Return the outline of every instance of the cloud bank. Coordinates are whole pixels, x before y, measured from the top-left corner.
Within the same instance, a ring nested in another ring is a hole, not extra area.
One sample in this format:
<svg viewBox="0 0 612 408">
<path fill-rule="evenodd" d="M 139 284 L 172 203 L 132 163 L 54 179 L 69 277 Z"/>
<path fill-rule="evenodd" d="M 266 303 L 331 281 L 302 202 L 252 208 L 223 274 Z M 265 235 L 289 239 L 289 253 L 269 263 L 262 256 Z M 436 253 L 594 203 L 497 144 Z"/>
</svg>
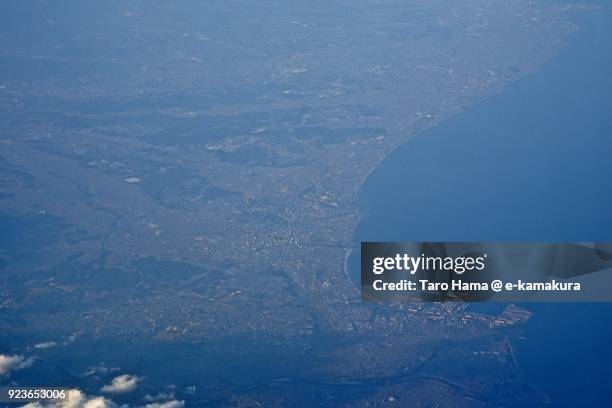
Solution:
<svg viewBox="0 0 612 408">
<path fill-rule="evenodd" d="M 89 396 L 77 389 L 71 389 L 69 392 L 69 397 L 68 401 L 54 401 L 42 403 L 38 402 L 25 405 L 21 408 L 131 408 L 125 404 L 120 406 L 111 400 L 100 396 Z M 148 404 L 144 406 L 136 407 L 134 408 L 182 408 L 185 406 L 184 401 L 173 400 L 169 401 Z"/>
<path fill-rule="evenodd" d="M 88 396 L 76 388 L 69 391 L 69 396 L 68 401 L 55 401 L 44 403 L 37 402 L 25 405 L 21 408 L 119 408 L 119 406 L 112 401 L 100 396 Z"/>
<path fill-rule="evenodd" d="M 113 393 L 117 394 L 130 392 L 136 389 L 140 380 L 140 378 L 136 376 L 125 374 L 114 378 L 111 383 L 102 387 L 100 391 L 107 393 Z"/>
<path fill-rule="evenodd" d="M 30 367 L 34 362 L 34 358 L 30 357 L 27 358 L 21 355 L 10 355 L 0 354 L 0 376 L 7 375 L 12 371 L 20 370 L 26 368 Z"/>
</svg>

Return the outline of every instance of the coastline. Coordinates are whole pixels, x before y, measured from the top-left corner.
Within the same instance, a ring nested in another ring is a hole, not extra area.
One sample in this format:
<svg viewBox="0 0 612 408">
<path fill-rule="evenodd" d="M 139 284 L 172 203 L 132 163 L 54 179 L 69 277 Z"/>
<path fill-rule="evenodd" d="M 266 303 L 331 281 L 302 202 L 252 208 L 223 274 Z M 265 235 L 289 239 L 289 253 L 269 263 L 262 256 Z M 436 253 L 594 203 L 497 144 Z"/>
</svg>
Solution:
<svg viewBox="0 0 612 408">
<path fill-rule="evenodd" d="M 524 79 L 541 71 L 544 66 L 558 57 L 560 51 L 568 46 L 569 41 L 565 41 L 562 46 L 555 50 L 551 57 L 539 66 L 523 71 L 514 78 L 509 79 L 498 87 L 492 88 L 490 93 L 474 99 L 473 103 L 467 105 L 441 115 L 435 120 L 431 122 L 422 128 L 409 132 L 405 139 L 391 146 L 385 151 L 380 156 L 374 163 L 357 184 L 352 194 L 352 202 L 356 205 L 357 211 L 357 216 L 353 226 L 351 228 L 351 246 L 344 248 L 343 274 L 351 283 L 359 296 L 361 288 L 354 281 L 351 276 L 349 270 L 349 259 L 360 243 L 355 241 L 355 233 L 359 224 L 363 217 L 363 213 L 358 203 L 358 196 L 371 174 L 378 169 L 381 163 L 394 152 L 408 143 L 416 137 L 448 121 L 461 114 L 469 111 L 484 102 L 501 94 L 506 91 L 508 87 Z M 570 34 L 574 35 L 576 30 Z"/>
</svg>

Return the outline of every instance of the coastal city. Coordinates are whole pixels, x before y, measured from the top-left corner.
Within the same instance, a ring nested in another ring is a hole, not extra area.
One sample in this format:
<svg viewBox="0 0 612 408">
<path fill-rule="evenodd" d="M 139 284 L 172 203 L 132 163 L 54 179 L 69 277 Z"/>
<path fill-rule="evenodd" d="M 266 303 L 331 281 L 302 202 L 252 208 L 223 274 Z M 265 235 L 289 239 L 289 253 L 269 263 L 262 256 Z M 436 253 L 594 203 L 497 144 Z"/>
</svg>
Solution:
<svg viewBox="0 0 612 408">
<path fill-rule="evenodd" d="M 532 312 L 515 303 L 484 311 L 466 302 L 364 302 L 347 260 L 360 244 L 353 239 L 361 214 L 356 198 L 366 178 L 388 155 L 411 138 L 495 94 L 537 70 L 560 50 L 576 28 L 570 16 L 591 8 L 519 0 L 338 2 L 334 4 L 266 1 L 261 4 L 186 1 L 192 11 L 184 14 L 176 2 L 155 1 L 148 4 L 136 1 L 77 4 L 64 13 L 47 6 L 35 9 L 29 24 L 8 24 L 1 29 L 0 122 L 0 218 L 6 238 L 0 238 L 0 307 L 1 355 L 23 358 L 5 381 L 77 387 L 93 395 L 108 386 L 110 375 L 137 374 L 143 380 L 137 393 L 108 396 L 119 403 L 144 406 L 147 397 L 163 392 L 193 406 L 300 406 L 404 406 L 409 396 L 437 407 L 452 399 L 460 406 L 543 404 L 547 398 L 528 383 L 513 355 Z M 447 362 L 461 359 L 469 367 L 467 376 Z M 10 11 L 15 19 L 27 12 L 16 4 Z M 496 372 L 495 376 L 478 376 L 475 372 Z"/>
</svg>

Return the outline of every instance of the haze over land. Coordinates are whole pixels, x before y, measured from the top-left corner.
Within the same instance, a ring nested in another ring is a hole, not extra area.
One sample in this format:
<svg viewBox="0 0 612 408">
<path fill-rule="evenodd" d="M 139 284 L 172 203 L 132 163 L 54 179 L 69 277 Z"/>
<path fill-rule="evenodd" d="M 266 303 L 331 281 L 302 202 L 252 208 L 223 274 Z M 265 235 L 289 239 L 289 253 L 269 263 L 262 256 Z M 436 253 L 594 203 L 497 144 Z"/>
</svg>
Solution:
<svg viewBox="0 0 612 408">
<path fill-rule="evenodd" d="M 23 339 L 92 345 L 107 342 L 136 346 L 214 348 L 220 342 L 238 342 L 288 362 L 271 369 L 270 377 L 318 378 L 321 386 L 366 378 L 381 387 L 363 392 L 353 403 L 364 403 L 407 391 L 397 383 L 419 375 L 410 392 L 424 398 L 466 397 L 465 406 L 488 401 L 502 382 L 520 388 L 527 402 L 545 398 L 525 384 L 496 317 L 469 312 L 460 304 L 376 305 L 359 303 L 359 295 L 343 268 L 359 213 L 354 197 L 365 177 L 387 153 L 419 132 L 503 89 L 510 83 L 538 69 L 556 53 L 575 29 L 568 16 L 576 7 L 529 1 L 421 1 L 407 3 L 402 1 L 322 2 L 195 2 L 24 2 L 2 5 L 0 100 L 0 218 L 7 236 L 1 238 L 0 330 L 10 336 L 5 347 L 17 353 Z M 232 397 L 237 404 L 253 398 L 272 404 L 292 402 L 276 399 L 301 386 L 289 380 L 270 392 L 236 387 L 208 372 L 210 390 L 199 399 Z M 458 359 L 497 370 L 496 378 L 469 378 L 448 369 L 444 362 Z M 229 377 L 247 365 L 235 350 L 224 350 L 222 362 Z M 513 325 L 530 316 L 510 307 L 503 317 Z M 194 355 L 192 364 L 210 367 L 210 355 Z"/>
</svg>

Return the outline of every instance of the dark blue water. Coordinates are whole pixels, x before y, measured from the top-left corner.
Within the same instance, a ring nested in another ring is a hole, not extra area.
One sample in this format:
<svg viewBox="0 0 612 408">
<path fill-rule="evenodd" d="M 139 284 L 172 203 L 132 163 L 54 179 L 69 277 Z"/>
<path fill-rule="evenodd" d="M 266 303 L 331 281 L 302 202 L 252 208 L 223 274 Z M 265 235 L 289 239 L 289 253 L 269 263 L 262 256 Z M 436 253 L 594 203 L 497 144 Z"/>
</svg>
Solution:
<svg viewBox="0 0 612 408">
<path fill-rule="evenodd" d="M 390 155 L 369 178 L 361 190 L 359 201 L 363 216 L 355 235 L 357 241 L 612 241 L 612 111 L 612 11 L 608 8 L 575 16 L 582 29 L 571 37 L 569 45 L 539 72 L 510 86 L 506 91 L 416 137 Z M 542 304 L 531 306 L 537 312 L 527 327 L 527 339 L 518 346 L 518 357 L 527 377 L 551 397 L 554 406 L 611 406 L 612 395 L 612 304 Z M 358 282 L 358 253 L 349 261 L 354 278 Z"/>
</svg>

